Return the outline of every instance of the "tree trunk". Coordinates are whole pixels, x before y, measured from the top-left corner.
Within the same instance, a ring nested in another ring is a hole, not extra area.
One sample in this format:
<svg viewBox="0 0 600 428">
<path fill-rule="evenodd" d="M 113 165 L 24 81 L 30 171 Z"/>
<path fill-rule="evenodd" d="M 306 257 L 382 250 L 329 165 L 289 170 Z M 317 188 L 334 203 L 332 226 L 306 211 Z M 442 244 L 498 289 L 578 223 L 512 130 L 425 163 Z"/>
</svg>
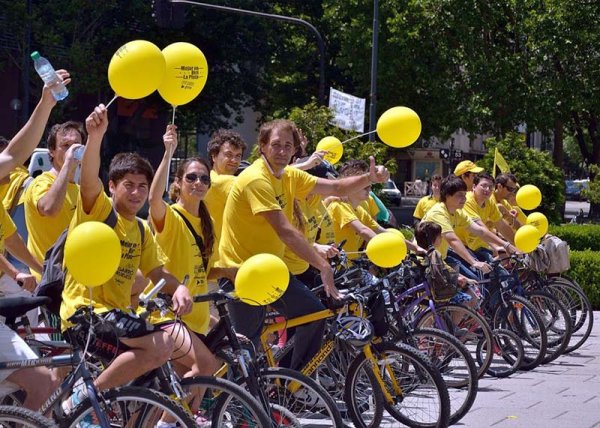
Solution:
<svg viewBox="0 0 600 428">
<path fill-rule="evenodd" d="M 561 118 L 556 118 L 554 122 L 554 126 L 553 157 L 553 162 L 559 169 L 563 170 L 564 153 L 563 140 L 563 124 Z M 565 219 L 564 218 L 565 210 L 565 204 L 563 204 L 559 207 L 561 218 Z"/>
<path fill-rule="evenodd" d="M 590 112 L 588 118 L 588 124 L 587 128 L 592 144 L 592 150 L 591 157 L 588 164 L 592 164 L 596 165 L 600 164 L 600 136 L 598 133 L 598 123 L 596 114 L 594 112 Z M 600 219 L 600 201 L 595 202 L 591 202 L 590 205 L 589 218 L 596 220 Z M 590 172 L 590 181 L 595 181 L 596 175 L 592 172 Z"/>
</svg>

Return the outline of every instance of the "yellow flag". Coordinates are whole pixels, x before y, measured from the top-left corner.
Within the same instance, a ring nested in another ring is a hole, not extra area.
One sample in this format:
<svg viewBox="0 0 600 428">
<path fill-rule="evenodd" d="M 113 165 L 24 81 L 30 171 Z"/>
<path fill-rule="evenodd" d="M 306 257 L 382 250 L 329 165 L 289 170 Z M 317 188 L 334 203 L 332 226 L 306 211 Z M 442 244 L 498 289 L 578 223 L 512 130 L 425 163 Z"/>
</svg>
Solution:
<svg viewBox="0 0 600 428">
<path fill-rule="evenodd" d="M 510 172 L 510 167 L 496 147 L 495 151 L 494 160 L 494 168 L 493 170 L 495 175 L 496 168 L 496 164 L 501 173 Z"/>
</svg>

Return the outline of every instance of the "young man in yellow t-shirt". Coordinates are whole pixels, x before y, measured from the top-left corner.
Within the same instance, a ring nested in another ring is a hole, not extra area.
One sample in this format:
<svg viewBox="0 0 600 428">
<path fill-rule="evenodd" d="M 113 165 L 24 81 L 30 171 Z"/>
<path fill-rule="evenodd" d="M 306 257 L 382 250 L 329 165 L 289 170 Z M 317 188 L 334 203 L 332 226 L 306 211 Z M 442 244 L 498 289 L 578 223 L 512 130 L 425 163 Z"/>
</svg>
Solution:
<svg viewBox="0 0 600 428">
<path fill-rule="evenodd" d="M 473 182 L 475 175 L 483 171 L 483 168 L 477 166 L 476 164 L 469 160 L 465 160 L 460 162 L 455 168 L 454 175 L 462 179 L 465 183 L 468 191 L 471 191 L 473 186 Z"/>
<path fill-rule="evenodd" d="M 511 173 L 502 173 L 496 177 L 496 184 L 494 194 L 492 195 L 492 199 L 497 205 L 504 219 L 511 227 L 515 232 L 522 225 L 526 223 L 526 216 L 523 212 L 520 207 L 517 206 L 515 199 L 515 195 L 518 189 L 518 185 L 516 177 Z"/>
<path fill-rule="evenodd" d="M 413 215 L 414 224 L 417 225 L 421 220 L 430 208 L 432 208 L 440 199 L 440 189 L 442 178 L 440 175 L 434 175 L 431 180 L 431 184 L 432 194 L 422 197 L 418 202 L 415 208 Z"/>
<path fill-rule="evenodd" d="M 293 198 L 302 199 L 312 194 L 344 196 L 359 188 L 363 188 L 372 182 L 384 182 L 390 174 L 383 166 L 376 167 L 372 157 L 369 173 L 340 180 L 327 180 L 314 177 L 303 171 L 288 165 L 301 141 L 294 123 L 283 120 L 276 120 L 263 125 L 259 131 L 258 144 L 261 157 L 241 173 L 235 181 L 226 203 L 220 247 L 220 256 L 217 267 L 236 268 L 251 256 L 261 253 L 270 253 L 282 258 L 286 246 L 318 270 L 326 293 L 333 298 L 340 297 L 333 282 L 333 273 L 328 261 L 319 255 L 302 234 L 293 225 Z M 305 285 L 292 276 L 286 292 L 271 305 L 287 317 L 295 317 L 322 310 L 323 306 Z M 298 368 L 306 364 L 319 348 L 324 326 L 321 321 L 297 328 L 296 343 L 292 357 L 291 368 Z M 232 308 L 232 319 L 237 330 L 256 342 L 263 327 L 265 308 L 248 305 L 237 301 Z"/>
<path fill-rule="evenodd" d="M 138 270 L 156 284 L 161 279 L 167 280 L 163 290 L 173 296 L 173 310 L 181 316 L 191 311 L 192 301 L 188 289 L 164 269 L 165 260 L 146 222 L 144 222 L 143 240 L 136 216 L 146 201 L 153 173 L 150 163 L 135 153 L 120 153 L 112 159 L 109 170 L 109 187 L 111 198 L 105 194 L 99 177 L 101 143 L 108 125 L 108 118 L 105 106 L 100 104 L 86 120 L 88 135 L 87 146 L 82 162 L 80 191 L 76 211 L 69 227 L 73 230 L 78 224 L 88 221 L 105 221 L 113 209 L 117 213 L 117 222 L 114 229 L 121 243 L 121 261 L 115 274 L 108 282 L 91 290 L 91 301 L 90 290 L 83 284 L 79 283 L 67 272 L 60 315 L 65 327 L 71 326 L 68 320 L 80 305 L 93 305 L 95 312 L 101 315 L 105 321 L 114 325 L 118 334 L 118 346 L 126 351 L 117 356 L 95 381 L 96 387 L 101 390 L 123 385 L 149 370 L 158 367 L 168 360 L 173 352 L 173 342 L 167 333 L 135 316 L 131 304 L 134 294 L 132 287 Z"/>
<path fill-rule="evenodd" d="M 46 253 L 55 242 L 58 237 L 68 226 L 75 211 L 79 187 L 74 181 L 76 170 L 81 162 L 74 155 L 76 150 L 81 147 L 86 137 L 82 123 L 70 121 L 65 123 L 54 125 L 50 130 L 47 141 L 50 156 L 52 163 L 52 169 L 43 173 L 34 179 L 25 191 L 24 200 L 25 218 L 28 231 L 27 246 L 30 252 L 42 263 Z M 32 270 L 39 281 L 41 275 Z"/>
<path fill-rule="evenodd" d="M 495 253 L 506 251 L 513 253 L 517 251 L 511 243 L 514 238 L 514 234 L 511 228 L 505 223 L 499 210 L 494 201 L 490 199 L 494 186 L 494 179 L 488 174 L 483 172 L 476 175 L 474 182 L 473 191 L 467 193 L 466 201 L 463 210 L 473 221 L 478 223 L 481 227 L 485 227 L 489 230 L 495 229 L 505 237 L 509 239 L 505 241 L 498 237 L 498 241 L 489 243 L 484 241 L 477 236 L 467 231 L 465 241 L 463 241 L 479 260 L 490 262 L 493 258 Z"/>
<path fill-rule="evenodd" d="M 485 273 L 489 272 L 491 268 L 487 263 L 479 261 L 466 247 L 458 236 L 466 230 L 475 235 L 481 237 L 485 240 L 493 240 L 498 239 L 486 229 L 474 222 L 464 213 L 462 209 L 466 201 L 467 186 L 463 180 L 454 175 L 450 175 L 442 180 L 440 192 L 440 202 L 435 205 L 427 212 L 422 220 L 436 223 L 441 226 L 443 239 L 438 249 L 442 256 L 450 265 L 459 267 L 460 273 L 471 279 L 478 279 L 475 269 Z"/>
</svg>

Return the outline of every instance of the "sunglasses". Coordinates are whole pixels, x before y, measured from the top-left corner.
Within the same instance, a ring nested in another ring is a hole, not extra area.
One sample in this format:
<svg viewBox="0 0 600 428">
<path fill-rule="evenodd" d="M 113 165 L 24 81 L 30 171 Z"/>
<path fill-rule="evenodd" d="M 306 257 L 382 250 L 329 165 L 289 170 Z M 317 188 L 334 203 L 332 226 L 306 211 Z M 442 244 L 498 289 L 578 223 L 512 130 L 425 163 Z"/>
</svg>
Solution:
<svg viewBox="0 0 600 428">
<path fill-rule="evenodd" d="M 199 181 L 203 184 L 209 186 L 210 186 L 211 182 L 210 176 L 208 175 L 200 175 L 193 173 L 189 173 L 184 176 L 185 181 L 191 184 L 197 181 Z"/>
<path fill-rule="evenodd" d="M 515 187 L 507 186 L 503 186 L 511 193 L 513 193 L 518 189 Z"/>
</svg>

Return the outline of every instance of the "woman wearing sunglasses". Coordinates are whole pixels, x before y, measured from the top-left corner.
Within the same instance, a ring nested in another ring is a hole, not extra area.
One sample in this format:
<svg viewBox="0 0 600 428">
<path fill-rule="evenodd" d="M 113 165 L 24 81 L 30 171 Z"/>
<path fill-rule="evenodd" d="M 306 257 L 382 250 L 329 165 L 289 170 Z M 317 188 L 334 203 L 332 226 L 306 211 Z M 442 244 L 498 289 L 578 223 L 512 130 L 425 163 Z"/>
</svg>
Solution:
<svg viewBox="0 0 600 428">
<path fill-rule="evenodd" d="M 206 160 L 198 157 L 189 158 L 181 162 L 169 190 L 169 195 L 173 204 L 169 205 L 163 200 L 163 193 L 167 182 L 169 165 L 177 144 L 176 125 L 168 125 L 163 138 L 165 153 L 151 184 L 149 198 L 150 207 L 149 216 L 157 241 L 169 260 L 165 266 L 181 283 L 189 275 L 187 285 L 192 296 L 207 292 L 207 273 L 210 267 L 215 239 L 213 227 L 209 213 L 203 200 L 211 184 L 209 172 L 210 168 Z M 218 361 L 199 338 L 198 334 L 203 335 L 208 331 L 210 316 L 208 303 L 195 303 L 191 312 L 181 318 L 180 322 L 175 322 L 173 315 L 154 315 L 150 322 L 159 325 L 170 334 L 175 343 L 175 349 L 190 349 L 185 356 L 174 361 L 176 367 L 184 377 L 203 375 L 212 375 L 219 367 Z M 145 291 L 153 287 L 151 283 Z"/>
</svg>

